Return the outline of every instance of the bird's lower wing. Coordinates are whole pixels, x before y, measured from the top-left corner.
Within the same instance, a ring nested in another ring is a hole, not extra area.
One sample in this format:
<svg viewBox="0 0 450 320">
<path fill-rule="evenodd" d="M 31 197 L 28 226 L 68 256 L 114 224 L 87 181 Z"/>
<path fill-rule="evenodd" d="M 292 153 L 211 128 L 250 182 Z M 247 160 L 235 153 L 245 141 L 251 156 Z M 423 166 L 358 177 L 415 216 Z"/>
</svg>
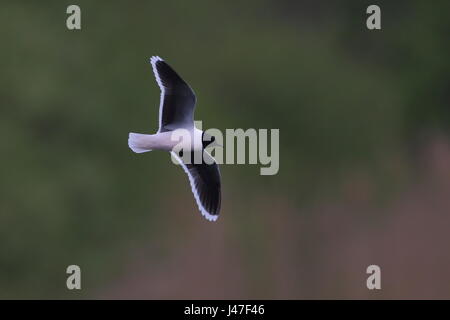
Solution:
<svg viewBox="0 0 450 320">
<path fill-rule="evenodd" d="M 172 152 L 173 157 L 177 159 L 188 176 L 194 197 L 201 212 L 208 220 L 213 221 L 217 220 L 220 211 L 221 203 L 221 185 L 220 172 L 217 164 L 209 153 L 203 150 L 203 161 L 199 164 L 188 163 L 184 163 L 180 157 L 174 152 Z"/>
</svg>

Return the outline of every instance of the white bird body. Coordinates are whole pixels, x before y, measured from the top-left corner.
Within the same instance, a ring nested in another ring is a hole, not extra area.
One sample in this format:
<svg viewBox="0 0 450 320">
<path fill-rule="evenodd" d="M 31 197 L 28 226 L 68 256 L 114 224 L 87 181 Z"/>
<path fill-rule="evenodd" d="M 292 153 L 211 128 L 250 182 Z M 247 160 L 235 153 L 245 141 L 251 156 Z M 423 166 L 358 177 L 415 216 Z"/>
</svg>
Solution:
<svg viewBox="0 0 450 320">
<path fill-rule="evenodd" d="M 195 128 L 189 129 L 176 129 L 172 131 L 160 132 L 153 134 L 149 134 L 129 133 L 129 145 L 132 150 L 137 153 L 141 153 L 154 150 L 171 151 L 176 147 L 186 151 L 201 151 L 203 147 L 202 141 L 203 131 Z"/>
</svg>

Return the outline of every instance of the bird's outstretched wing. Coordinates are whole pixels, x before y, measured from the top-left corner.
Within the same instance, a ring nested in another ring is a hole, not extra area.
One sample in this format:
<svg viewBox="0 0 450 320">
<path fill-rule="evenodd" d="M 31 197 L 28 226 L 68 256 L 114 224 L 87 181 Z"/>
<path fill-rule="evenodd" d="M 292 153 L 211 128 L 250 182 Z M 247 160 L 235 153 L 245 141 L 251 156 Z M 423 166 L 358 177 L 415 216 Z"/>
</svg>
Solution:
<svg viewBox="0 0 450 320">
<path fill-rule="evenodd" d="M 151 62 L 154 74 L 161 91 L 159 117 L 159 128 L 158 132 L 162 132 L 174 130 L 178 128 L 192 128 L 194 125 L 194 111 L 196 100 L 195 94 L 188 84 L 163 60 L 159 57 L 153 55 Z"/>
<path fill-rule="evenodd" d="M 221 203 L 221 180 L 218 166 L 211 155 L 204 150 L 204 161 L 200 164 L 194 164 L 194 160 L 189 163 L 184 163 L 180 157 L 174 152 L 171 153 L 181 165 L 188 176 L 194 197 L 201 212 L 208 220 L 213 221 L 217 220 L 220 211 Z"/>
</svg>

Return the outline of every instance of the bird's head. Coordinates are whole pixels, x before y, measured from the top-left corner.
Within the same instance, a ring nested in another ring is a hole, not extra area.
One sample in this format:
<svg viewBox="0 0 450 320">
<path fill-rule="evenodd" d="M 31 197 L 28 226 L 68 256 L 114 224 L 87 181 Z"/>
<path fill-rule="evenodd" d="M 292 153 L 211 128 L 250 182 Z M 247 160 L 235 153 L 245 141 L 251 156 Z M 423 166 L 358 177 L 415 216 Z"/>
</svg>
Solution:
<svg viewBox="0 0 450 320">
<path fill-rule="evenodd" d="M 204 149 L 209 146 L 213 146 L 214 147 L 216 146 L 223 147 L 222 145 L 218 143 L 215 137 L 204 132 L 203 131 L 202 137 L 202 141 L 203 149 Z"/>
</svg>

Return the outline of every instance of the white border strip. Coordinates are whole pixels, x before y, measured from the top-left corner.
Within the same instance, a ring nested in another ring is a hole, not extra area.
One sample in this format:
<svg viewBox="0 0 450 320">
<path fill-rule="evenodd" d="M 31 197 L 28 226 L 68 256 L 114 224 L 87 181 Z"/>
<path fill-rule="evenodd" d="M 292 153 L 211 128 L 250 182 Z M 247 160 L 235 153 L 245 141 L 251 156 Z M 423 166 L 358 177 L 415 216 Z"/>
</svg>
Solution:
<svg viewBox="0 0 450 320">
<path fill-rule="evenodd" d="M 165 61 L 158 56 L 152 56 L 150 60 L 155 78 L 161 91 L 160 99 L 159 114 L 159 127 L 157 132 L 159 133 L 161 129 L 162 125 L 162 113 L 164 105 L 165 88 L 162 83 L 161 79 L 157 70 L 156 63 L 159 61 Z"/>
</svg>

